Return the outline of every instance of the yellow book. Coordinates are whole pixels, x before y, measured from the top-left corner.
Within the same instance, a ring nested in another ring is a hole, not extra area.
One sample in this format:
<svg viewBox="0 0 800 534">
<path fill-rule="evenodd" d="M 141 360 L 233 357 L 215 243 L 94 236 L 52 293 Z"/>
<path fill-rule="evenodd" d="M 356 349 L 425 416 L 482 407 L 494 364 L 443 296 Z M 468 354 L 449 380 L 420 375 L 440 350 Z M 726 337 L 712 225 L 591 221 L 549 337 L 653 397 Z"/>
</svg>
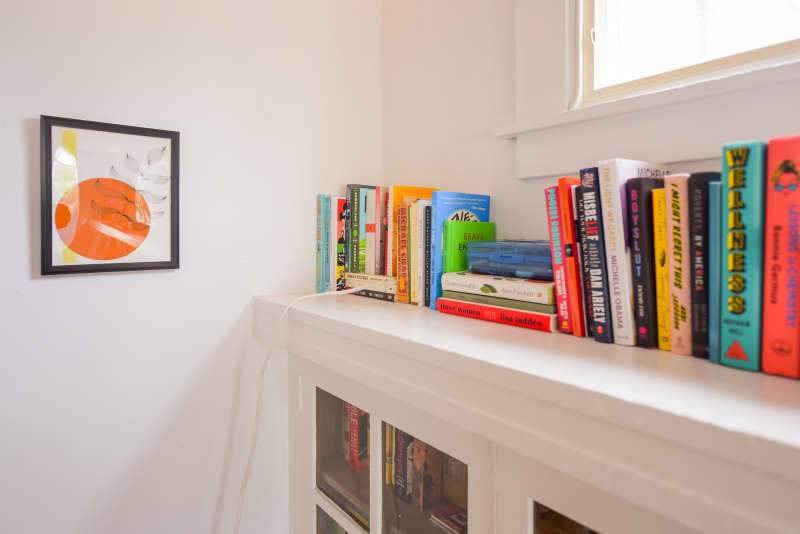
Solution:
<svg viewBox="0 0 800 534">
<path fill-rule="evenodd" d="M 418 244 L 419 234 L 418 229 L 419 203 L 415 201 L 409 205 L 409 216 L 408 220 L 409 232 L 408 255 L 409 294 L 409 303 L 414 305 L 418 304 L 419 298 L 419 289 L 417 281 L 419 264 L 418 257 Z"/>
<path fill-rule="evenodd" d="M 671 351 L 670 322 L 670 308 L 669 304 L 670 294 L 668 271 L 667 249 L 668 245 L 667 230 L 667 215 L 665 191 L 662 187 L 652 190 L 654 241 L 656 299 L 658 343 L 660 350 Z"/>
</svg>

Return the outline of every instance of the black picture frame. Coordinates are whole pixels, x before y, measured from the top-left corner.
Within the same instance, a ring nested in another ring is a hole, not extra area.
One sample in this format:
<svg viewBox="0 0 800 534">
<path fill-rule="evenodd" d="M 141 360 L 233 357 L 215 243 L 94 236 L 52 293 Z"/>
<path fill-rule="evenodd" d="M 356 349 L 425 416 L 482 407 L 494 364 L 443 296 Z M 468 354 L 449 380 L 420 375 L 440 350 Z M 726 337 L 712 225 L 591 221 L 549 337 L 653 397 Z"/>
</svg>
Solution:
<svg viewBox="0 0 800 534">
<path fill-rule="evenodd" d="M 41 275 L 48 275 L 172 269 L 179 269 L 179 154 L 180 132 L 165 130 L 41 115 L 40 120 L 41 207 Z M 170 238 L 170 259 L 166 261 L 134 262 L 114 262 L 90 264 L 62 265 L 53 265 L 52 256 L 52 242 L 53 238 L 52 223 L 52 166 L 52 127 L 62 127 L 103 132 L 161 138 L 170 140 Z"/>
</svg>

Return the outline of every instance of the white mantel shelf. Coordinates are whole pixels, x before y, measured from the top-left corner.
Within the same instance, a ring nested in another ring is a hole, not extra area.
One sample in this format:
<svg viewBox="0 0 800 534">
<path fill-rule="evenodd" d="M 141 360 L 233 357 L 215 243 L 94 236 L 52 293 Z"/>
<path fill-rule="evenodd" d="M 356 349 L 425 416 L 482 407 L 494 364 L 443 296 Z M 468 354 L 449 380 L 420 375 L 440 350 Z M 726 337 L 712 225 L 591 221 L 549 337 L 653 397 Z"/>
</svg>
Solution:
<svg viewBox="0 0 800 534">
<path fill-rule="evenodd" d="M 303 301 L 288 313 L 287 350 L 436 413 L 494 441 L 678 522 L 682 517 L 700 531 L 741 532 L 792 532 L 800 523 L 800 382 L 726 367 L 661 351 L 603 344 L 566 335 L 540 332 L 437 313 L 427 309 L 347 295 Z M 276 317 L 297 294 L 254 298 L 255 337 L 266 344 L 272 342 Z"/>
</svg>

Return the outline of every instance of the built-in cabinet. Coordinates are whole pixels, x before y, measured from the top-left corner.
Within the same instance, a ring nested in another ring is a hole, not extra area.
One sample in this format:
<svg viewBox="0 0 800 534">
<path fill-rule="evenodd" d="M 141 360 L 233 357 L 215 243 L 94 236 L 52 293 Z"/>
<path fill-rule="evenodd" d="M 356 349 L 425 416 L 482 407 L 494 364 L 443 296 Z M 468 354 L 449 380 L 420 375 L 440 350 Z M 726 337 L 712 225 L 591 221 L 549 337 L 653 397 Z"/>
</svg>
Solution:
<svg viewBox="0 0 800 534">
<path fill-rule="evenodd" d="M 456 482 L 463 479 L 469 533 L 571 533 L 796 532 L 800 520 L 800 386 L 798 382 L 724 368 L 690 358 L 463 319 L 412 306 L 395 305 L 349 295 L 304 301 L 278 325 L 278 317 L 291 296 L 255 299 L 255 334 L 266 349 L 277 342 L 288 355 L 290 498 L 290 533 L 413 534 L 447 533 L 429 517 L 436 504 L 460 499 Z M 426 503 L 419 495 L 400 497 L 387 468 L 387 440 L 393 429 L 413 438 L 419 472 L 461 474 L 448 486 L 451 492 Z M 360 434 L 357 440 L 346 437 L 351 429 Z"/>
</svg>

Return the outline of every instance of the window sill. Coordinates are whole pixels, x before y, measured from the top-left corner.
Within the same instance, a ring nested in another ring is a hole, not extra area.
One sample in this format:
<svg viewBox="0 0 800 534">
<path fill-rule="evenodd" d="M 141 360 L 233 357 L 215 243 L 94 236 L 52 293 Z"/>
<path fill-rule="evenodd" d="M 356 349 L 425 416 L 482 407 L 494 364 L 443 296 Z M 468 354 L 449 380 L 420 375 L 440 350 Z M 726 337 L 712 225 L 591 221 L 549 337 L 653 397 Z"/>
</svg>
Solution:
<svg viewBox="0 0 800 534">
<path fill-rule="evenodd" d="M 495 128 L 494 135 L 499 138 L 514 139 L 523 134 L 606 117 L 655 108 L 687 101 L 704 98 L 787 82 L 800 79 L 800 60 L 795 59 L 781 64 L 757 68 L 734 74 L 721 73 L 718 77 L 674 87 L 656 90 L 646 93 L 601 103 L 588 105 L 546 117 L 520 121 Z"/>
</svg>

